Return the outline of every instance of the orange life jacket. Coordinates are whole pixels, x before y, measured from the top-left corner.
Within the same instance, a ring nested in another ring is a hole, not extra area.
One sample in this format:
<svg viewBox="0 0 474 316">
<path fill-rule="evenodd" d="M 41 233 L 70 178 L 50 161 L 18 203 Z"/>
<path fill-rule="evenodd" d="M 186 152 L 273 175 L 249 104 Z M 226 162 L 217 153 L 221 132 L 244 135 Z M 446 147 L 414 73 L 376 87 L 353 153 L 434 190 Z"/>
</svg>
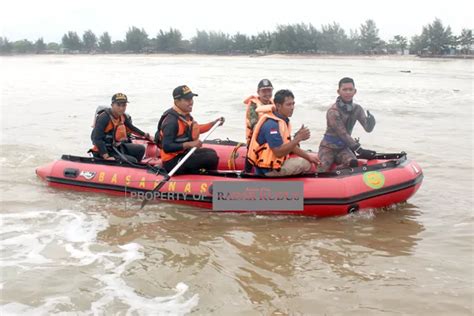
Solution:
<svg viewBox="0 0 474 316">
<path fill-rule="evenodd" d="M 127 128 L 124 123 L 125 121 L 125 115 L 123 115 L 118 118 L 112 117 L 111 116 L 111 120 L 105 130 L 106 134 L 109 131 L 113 130 L 114 140 L 116 142 L 120 142 L 129 140 L 128 139 L 128 133 L 130 132 Z"/>
<path fill-rule="evenodd" d="M 274 109 L 274 104 L 272 98 L 270 104 L 264 105 L 258 96 L 250 96 L 242 102 L 246 105 L 246 136 L 247 146 L 248 146 L 252 137 L 253 132 L 254 128 L 257 123 L 259 118 L 264 114 L 272 113 Z"/>
<path fill-rule="evenodd" d="M 177 120 L 178 126 L 178 131 L 176 136 L 174 142 L 178 143 L 182 143 L 190 141 L 197 140 L 201 132 L 199 124 L 195 121 L 191 115 L 186 115 L 179 113 L 173 108 L 171 108 L 164 113 L 160 119 L 158 126 L 157 132 L 155 135 L 155 142 L 161 150 L 160 153 L 162 161 L 166 161 L 170 160 L 174 158 L 185 151 L 184 149 L 176 152 L 168 153 L 162 148 L 163 128 L 163 124 L 166 123 L 165 119 L 170 116 Z"/>
<path fill-rule="evenodd" d="M 247 158 L 253 166 L 261 168 L 267 168 L 275 170 L 280 170 L 281 167 L 286 159 L 288 159 L 289 155 L 282 157 L 277 157 L 266 142 L 260 145 L 257 140 L 261 128 L 268 119 L 272 119 L 278 121 L 279 131 L 284 143 L 285 144 L 291 141 L 291 125 L 284 120 L 278 117 L 273 112 L 269 114 L 264 114 L 259 120 L 253 131 L 252 139 L 251 139 L 247 155 Z"/>
<path fill-rule="evenodd" d="M 103 130 L 106 135 L 106 142 L 114 146 L 123 141 L 128 141 L 128 136 L 131 132 L 125 125 L 125 121 L 127 117 L 125 113 L 118 118 L 115 118 L 112 113 L 110 108 L 108 108 L 103 110 L 97 114 L 96 118 L 103 113 L 105 113 L 109 116 L 110 120 L 105 129 Z M 91 150 L 91 151 L 98 152 L 98 148 L 95 144 Z M 95 120 L 93 126 L 95 129 Z"/>
</svg>

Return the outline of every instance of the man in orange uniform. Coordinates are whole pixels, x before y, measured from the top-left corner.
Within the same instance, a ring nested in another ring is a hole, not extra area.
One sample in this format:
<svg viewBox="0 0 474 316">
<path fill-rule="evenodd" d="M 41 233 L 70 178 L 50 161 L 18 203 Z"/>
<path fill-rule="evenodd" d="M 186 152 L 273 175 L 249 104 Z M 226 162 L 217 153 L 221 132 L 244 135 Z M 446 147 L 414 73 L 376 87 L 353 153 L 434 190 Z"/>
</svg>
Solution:
<svg viewBox="0 0 474 316">
<path fill-rule="evenodd" d="M 112 96 L 111 108 L 107 108 L 99 111 L 96 117 L 91 137 L 94 147 L 90 150 L 94 156 L 109 160 L 125 159 L 129 162 L 136 163 L 142 159 L 145 152 L 144 146 L 131 143 L 129 135 L 134 134 L 150 139 L 150 135 L 142 131 L 132 124 L 131 117 L 125 113 L 128 100 L 127 96 L 122 93 L 117 93 Z"/>
<path fill-rule="evenodd" d="M 310 130 L 306 127 L 302 126 L 292 140 L 291 135 L 291 126 L 289 120 L 293 113 L 295 104 L 293 93 L 289 90 L 279 90 L 275 95 L 274 101 L 275 105 L 275 109 L 272 113 L 263 115 L 259 120 L 254 130 L 250 144 L 247 157 L 250 162 L 256 168 L 256 174 L 272 177 L 295 175 L 306 173 L 311 170 L 311 164 L 319 164 L 318 158 L 310 155 L 305 151 L 299 148 L 299 143 L 310 138 Z M 292 153 L 298 156 L 294 158 L 288 157 Z"/>
<path fill-rule="evenodd" d="M 161 158 L 166 171 L 171 171 L 186 154 L 188 150 L 194 147 L 198 148 L 194 153 L 192 157 L 185 162 L 178 171 L 177 174 L 192 173 L 198 172 L 202 169 L 209 170 L 213 170 L 217 169 L 219 159 L 215 150 L 208 148 L 202 148 L 202 143 L 199 139 L 199 135 L 210 130 L 214 124 L 220 121 L 224 122 L 224 118 L 220 118 L 206 124 L 201 125 L 196 122 L 191 115 L 193 107 L 193 97 L 199 96 L 192 92 L 188 86 L 184 85 L 175 88 L 172 93 L 174 101 L 173 107 L 164 112 L 158 124 L 158 129 L 155 135 L 155 141 L 161 149 Z"/>
</svg>

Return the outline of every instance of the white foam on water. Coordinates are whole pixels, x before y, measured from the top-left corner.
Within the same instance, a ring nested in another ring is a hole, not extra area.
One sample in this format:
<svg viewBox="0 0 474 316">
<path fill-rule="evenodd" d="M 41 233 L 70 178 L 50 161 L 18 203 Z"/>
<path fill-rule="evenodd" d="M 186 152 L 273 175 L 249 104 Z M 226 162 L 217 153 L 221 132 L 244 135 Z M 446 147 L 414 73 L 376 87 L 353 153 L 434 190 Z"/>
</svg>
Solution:
<svg viewBox="0 0 474 316">
<path fill-rule="evenodd" d="M 0 236 L 0 267 L 19 267 L 24 270 L 46 269 L 53 269 L 59 272 L 64 267 L 93 265 L 100 273 L 90 276 L 100 281 L 100 288 L 94 289 L 94 296 L 99 298 L 91 303 L 91 309 L 87 311 L 77 309 L 70 301 L 66 292 L 63 296 L 50 297 L 46 296 L 41 298 L 42 304 L 38 306 L 31 306 L 16 302 L 11 302 L 0 306 L 3 315 L 47 315 L 53 313 L 64 313 L 104 315 L 116 311 L 117 301 L 126 306 L 126 310 L 120 309 L 120 313 L 139 315 L 157 314 L 162 315 L 183 315 L 189 312 L 198 305 L 199 298 L 197 294 L 187 299 L 184 294 L 188 291 L 188 286 L 183 283 L 177 283 L 174 294 L 162 297 L 145 297 L 139 294 L 133 287 L 129 286 L 122 276 L 133 262 L 145 258 L 138 243 L 131 243 L 119 246 L 112 246 L 97 240 L 97 234 L 108 227 L 108 220 L 100 214 L 87 214 L 82 212 L 70 210 L 59 211 L 36 211 L 0 214 L 1 231 Z M 49 258 L 43 252 L 47 246 L 63 247 L 64 253 L 57 258 Z M 8 279 L 0 285 L 3 292 L 8 291 Z M 94 250 L 95 249 L 107 249 L 106 251 Z"/>
<path fill-rule="evenodd" d="M 58 313 L 57 308 L 58 305 L 71 305 L 70 297 L 61 296 L 59 297 L 55 297 L 47 298 L 44 304 L 40 306 L 36 307 L 20 303 L 14 302 L 2 305 L 1 307 L 2 315 L 9 316 L 15 316 L 19 315 L 26 316 L 44 316 L 53 314 L 58 315 L 63 314 L 67 314 L 71 315 L 73 313 Z M 74 313 L 74 315 L 86 315 L 86 311 L 82 313 Z"/>
<path fill-rule="evenodd" d="M 250 246 L 254 243 L 255 235 L 254 233 L 235 230 L 229 232 L 225 235 L 229 236 L 241 244 L 246 246 Z"/>
<path fill-rule="evenodd" d="M 369 220 L 373 220 L 376 216 L 376 209 L 369 208 L 367 209 L 363 209 L 356 212 L 345 215 L 344 216 L 336 217 L 335 220 L 344 221 L 356 221 L 363 220 L 361 221 Z"/>
</svg>

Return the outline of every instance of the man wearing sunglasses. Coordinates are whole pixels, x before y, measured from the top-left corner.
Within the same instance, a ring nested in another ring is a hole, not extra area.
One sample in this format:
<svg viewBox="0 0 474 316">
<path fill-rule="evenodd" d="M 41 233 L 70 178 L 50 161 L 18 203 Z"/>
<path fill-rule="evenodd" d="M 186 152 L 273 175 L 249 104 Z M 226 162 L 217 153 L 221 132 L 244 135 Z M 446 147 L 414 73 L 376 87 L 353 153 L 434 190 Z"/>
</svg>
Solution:
<svg viewBox="0 0 474 316">
<path fill-rule="evenodd" d="M 145 149 L 143 145 L 131 143 L 130 136 L 132 134 L 144 137 L 151 140 L 150 135 L 142 131 L 132 124 L 131 117 L 125 113 L 128 101 L 127 95 L 121 93 L 117 93 L 112 96 L 111 107 L 98 112 L 91 136 L 94 146 L 91 150 L 94 156 L 109 160 L 128 160 L 128 162 L 137 163 L 142 159 L 145 152 Z"/>
</svg>

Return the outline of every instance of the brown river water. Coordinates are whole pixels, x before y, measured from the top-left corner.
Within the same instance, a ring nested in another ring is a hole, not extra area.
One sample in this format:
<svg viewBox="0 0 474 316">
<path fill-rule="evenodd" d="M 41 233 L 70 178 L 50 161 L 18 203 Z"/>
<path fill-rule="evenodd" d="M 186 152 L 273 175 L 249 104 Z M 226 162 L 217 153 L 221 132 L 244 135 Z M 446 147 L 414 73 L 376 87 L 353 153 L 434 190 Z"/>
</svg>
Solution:
<svg viewBox="0 0 474 316">
<path fill-rule="evenodd" d="M 38 56 L 0 57 L 1 106 L 0 179 L 1 204 L 0 219 L 0 312 L 4 315 L 352 315 L 470 315 L 474 314 L 473 113 L 473 62 L 468 60 L 432 60 L 409 57 L 349 58 L 162 56 Z M 421 189 L 408 202 L 382 210 L 370 210 L 338 218 L 278 217 L 212 213 L 166 203 L 151 205 L 140 211 L 124 208 L 124 198 L 48 188 L 35 174 L 35 168 L 58 158 L 63 154 L 86 155 L 94 112 L 97 105 L 108 105 L 111 95 L 120 91 L 127 94 L 131 102 L 127 109 L 138 127 L 153 134 L 161 113 L 171 105 L 171 91 L 176 85 L 187 84 L 200 96 L 195 99 L 194 116 L 201 123 L 225 115 L 227 123 L 215 132 L 215 137 L 244 140 L 244 98 L 255 91 L 258 80 L 268 77 L 276 89 L 290 88 L 296 96 L 296 108 L 292 120 L 294 127 L 305 123 L 312 131 L 311 139 L 303 143 L 303 148 L 316 150 L 325 128 L 325 111 L 336 95 L 337 81 L 344 76 L 354 76 L 358 90 L 356 101 L 372 112 L 378 121 L 373 133 L 367 135 L 359 125 L 354 130 L 364 147 L 384 152 L 405 152 L 423 168 L 425 177 Z"/>
</svg>

